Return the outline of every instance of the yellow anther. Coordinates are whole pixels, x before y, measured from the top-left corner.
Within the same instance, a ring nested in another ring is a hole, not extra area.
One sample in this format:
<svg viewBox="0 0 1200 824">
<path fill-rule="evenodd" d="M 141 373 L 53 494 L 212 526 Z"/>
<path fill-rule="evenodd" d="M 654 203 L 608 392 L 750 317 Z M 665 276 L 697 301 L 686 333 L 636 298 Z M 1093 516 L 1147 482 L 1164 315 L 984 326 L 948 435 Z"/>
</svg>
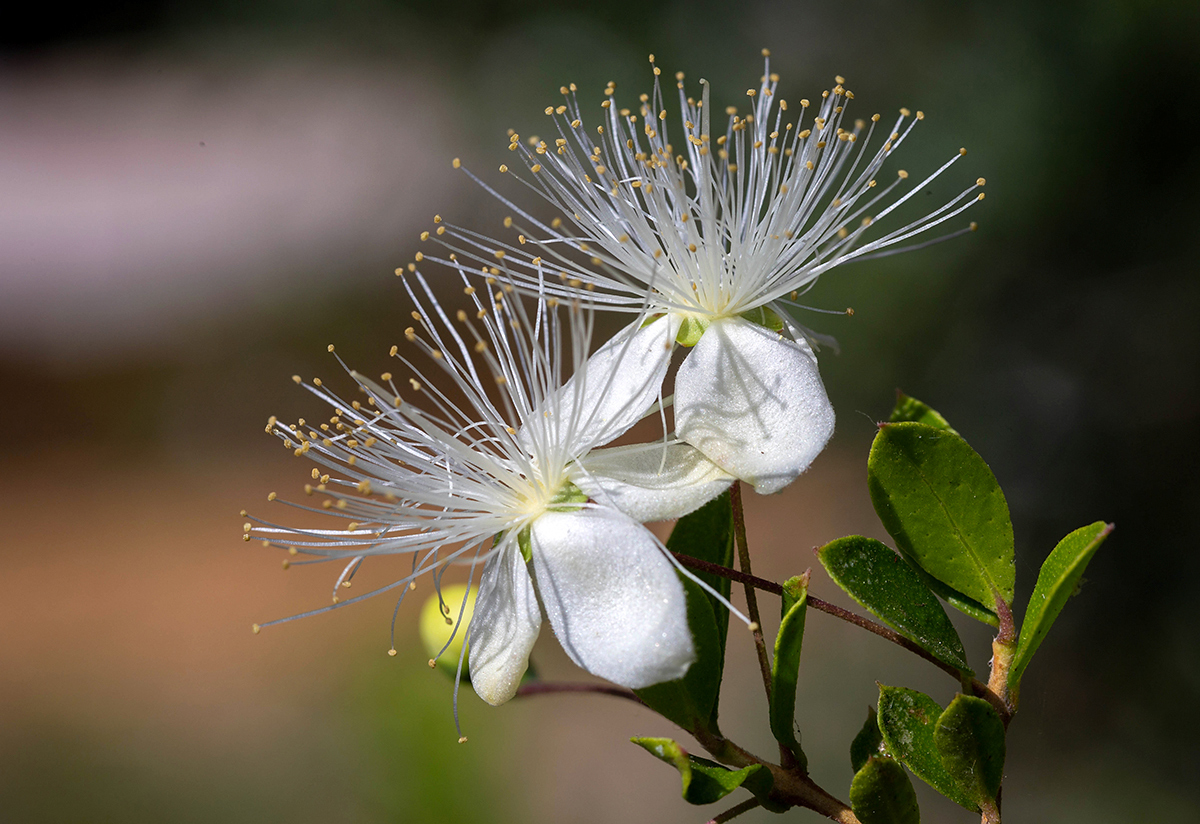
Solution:
<svg viewBox="0 0 1200 824">
<path fill-rule="evenodd" d="M 255 634 L 259 634 L 261 630 L 261 626 L 255 622 L 252 626 L 252 632 Z"/>
<path fill-rule="evenodd" d="M 982 177 L 978 178 L 977 177 L 976 185 L 980 186 L 984 186 L 986 183 L 986 179 Z"/>
<path fill-rule="evenodd" d="M 461 166 L 461 160 L 458 158 L 454 158 L 452 162 L 452 167 L 455 169 L 459 169 Z"/>
<path fill-rule="evenodd" d="M 294 383 L 298 384 L 302 383 L 302 378 L 298 375 L 294 375 L 293 374 L 292 379 Z"/>
</svg>

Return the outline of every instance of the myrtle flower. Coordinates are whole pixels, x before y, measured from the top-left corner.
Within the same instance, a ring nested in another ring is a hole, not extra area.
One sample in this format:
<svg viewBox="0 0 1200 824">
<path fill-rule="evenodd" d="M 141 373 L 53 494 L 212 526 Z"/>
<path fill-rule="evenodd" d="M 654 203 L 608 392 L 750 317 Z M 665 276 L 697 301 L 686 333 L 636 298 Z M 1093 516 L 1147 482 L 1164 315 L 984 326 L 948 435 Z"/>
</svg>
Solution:
<svg viewBox="0 0 1200 824">
<path fill-rule="evenodd" d="M 547 224 L 480 182 L 514 211 L 517 242 L 499 242 L 457 227 L 438 227 L 438 239 L 456 255 L 498 266 L 526 288 L 544 282 L 546 294 L 610 310 L 663 313 L 680 323 L 678 343 L 691 348 L 676 375 L 673 402 L 677 437 L 700 453 L 676 452 L 690 463 L 706 462 L 768 494 L 783 487 L 806 469 L 833 433 L 834 414 L 820 377 L 814 348 L 829 340 L 799 324 L 791 311 L 822 274 L 846 262 L 903 251 L 892 247 L 952 219 L 980 199 L 983 179 L 925 215 L 881 232 L 880 224 L 966 153 L 964 149 L 919 182 L 902 169 L 885 178 L 883 167 L 924 116 L 905 109 L 886 127 L 878 114 L 851 122 L 847 110 L 854 96 L 841 79 L 814 104 L 803 98 L 794 122 L 767 63 L 759 86 L 748 90 L 749 112 L 727 107 L 722 133 L 714 135 L 709 86 L 703 79 L 700 101 L 687 96 L 682 73 L 676 75 L 682 128 L 675 143 L 668 138 L 668 115 L 656 68 L 653 93 L 641 95 L 636 110 L 618 107 L 614 83 L 604 90 L 602 123 L 586 127 L 575 84 L 562 88 L 564 103 L 546 109 L 554 138 L 510 136 L 509 147 L 531 174 L 517 177 L 563 213 Z"/>
<path fill-rule="evenodd" d="M 592 312 L 548 298 L 530 308 L 512 286 L 492 280 L 485 291 L 466 285 L 472 309 L 449 317 L 419 273 L 405 283 L 417 308 L 404 347 L 421 351 L 442 373 L 432 380 L 397 346 L 391 352 L 414 374 L 405 386 L 386 372 L 378 382 L 350 370 L 363 400 L 345 401 L 317 379 L 309 389 L 334 409 L 328 423 L 289 425 L 272 419 L 267 427 L 291 450 L 320 464 L 308 493 L 323 496 L 322 507 L 291 505 L 344 522 L 332 528 L 284 526 L 261 520 L 246 524 L 246 537 L 322 560 L 345 564 L 334 588 L 334 609 L 377 593 L 338 602 L 337 593 L 370 556 L 412 553 L 412 573 L 375 592 L 401 588 L 401 598 L 420 576 L 431 573 L 439 593 L 442 571 L 453 562 L 483 568 L 473 615 L 466 626 L 471 684 L 484 701 L 498 705 L 515 695 L 544 616 L 570 658 L 591 673 L 634 689 L 682 677 L 695 657 L 677 564 L 648 530 L 607 502 L 602 488 L 594 501 L 575 481 L 603 485 L 604 466 L 586 467 L 588 452 L 622 434 L 656 404 L 678 325 L 663 318 L 615 337 L 587 359 L 592 331 Z M 677 498 L 710 494 L 689 484 L 675 493 Z"/>
</svg>

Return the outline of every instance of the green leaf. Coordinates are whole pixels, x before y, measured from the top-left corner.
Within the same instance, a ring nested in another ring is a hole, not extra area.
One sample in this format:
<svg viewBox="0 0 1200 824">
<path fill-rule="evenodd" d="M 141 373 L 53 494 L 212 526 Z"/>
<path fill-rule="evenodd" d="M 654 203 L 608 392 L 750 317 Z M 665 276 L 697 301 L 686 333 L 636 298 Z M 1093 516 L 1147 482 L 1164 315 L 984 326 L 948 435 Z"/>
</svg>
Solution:
<svg viewBox="0 0 1200 824">
<path fill-rule="evenodd" d="M 994 808 L 995 800 L 1000 788 L 1005 757 L 1005 730 L 1003 722 L 991 704 L 984 699 L 960 694 L 956 696 L 937 721 L 934 732 L 934 741 L 945 768 L 970 799 L 981 808 Z"/>
<path fill-rule="evenodd" d="M 682 797 L 691 804 L 708 804 L 716 802 L 739 787 L 744 787 L 757 797 L 766 799 L 773 787 L 773 778 L 768 768 L 760 763 L 735 771 L 705 759 L 690 755 L 675 741 L 665 738 L 635 738 L 630 740 L 661 760 L 673 766 L 679 771 L 682 783 Z"/>
<path fill-rule="evenodd" d="M 1099 521 L 1076 530 L 1061 540 L 1043 564 L 1022 623 L 1017 649 L 1009 673 L 1009 689 L 1016 689 L 1025 669 L 1069 598 L 1078 588 L 1085 569 L 1099 547 L 1113 529 L 1113 525 Z"/>
<path fill-rule="evenodd" d="M 944 765 L 934 740 L 934 730 L 943 710 L 932 698 L 918 691 L 881 685 L 878 712 L 879 727 L 885 745 L 890 753 L 930 786 L 947 797 L 974 812 L 980 811 L 973 800 L 962 790 Z"/>
<path fill-rule="evenodd" d="M 916 643 L 942 661 L 967 673 L 971 673 L 960 638 L 934 594 L 913 568 L 888 547 L 876 540 L 859 536 L 849 536 L 831 542 L 818 551 L 819 558 L 832 579 L 858 603 L 906 638 Z"/>
<path fill-rule="evenodd" d="M 941 583 L 986 609 L 1000 599 L 1010 605 L 1014 595 L 1013 534 L 1007 504 L 993 473 L 979 455 L 958 435 L 917 422 L 882 424 L 873 444 L 868 464 L 868 480 L 871 497 L 879 517 L 905 557 Z"/>
<path fill-rule="evenodd" d="M 880 746 L 883 741 L 874 707 L 869 708 L 868 717 L 850 745 L 850 756 L 853 769 L 856 773 L 862 769 L 870 757 L 880 754 Z"/>
<path fill-rule="evenodd" d="M 684 554 L 725 567 L 732 566 L 734 554 L 734 534 L 730 496 L 727 491 L 698 509 L 678 520 L 665 545 L 669 551 Z M 693 571 L 696 576 L 728 600 L 731 589 L 730 579 L 708 573 Z M 711 596 L 707 596 L 712 605 L 724 647 L 729 615 L 727 607 Z"/>
<path fill-rule="evenodd" d="M 915 791 L 903 767 L 893 759 L 885 757 L 871 757 L 855 775 L 850 790 L 850 802 L 854 813 L 863 824 L 919 824 L 920 814 Z"/>
<path fill-rule="evenodd" d="M 809 578 L 808 573 L 788 579 L 783 585 L 782 620 L 775 644 L 771 676 L 771 693 L 769 710 L 770 726 L 775 739 L 789 748 L 803 769 L 807 769 L 807 761 L 795 732 L 795 709 L 797 685 L 805 622 Z"/>
<path fill-rule="evenodd" d="M 687 596 L 688 621 L 697 658 L 682 679 L 656 684 L 634 691 L 638 698 L 650 708 L 690 732 L 705 730 L 714 734 L 719 734 L 716 721 L 724 653 L 709 597 L 697 584 L 681 575 L 680 579 Z"/>
<path fill-rule="evenodd" d="M 898 392 L 896 403 L 891 413 L 889 421 L 893 423 L 904 422 L 915 422 L 925 424 L 943 430 L 958 434 L 941 414 L 924 403 L 901 392 Z"/>
<path fill-rule="evenodd" d="M 732 566 L 734 554 L 734 532 L 729 492 L 725 492 L 700 508 L 678 520 L 666 544 L 668 551 L 684 554 L 726 567 Z M 708 593 L 703 593 L 711 606 L 711 613 L 715 623 L 719 652 L 716 656 L 715 682 L 718 690 L 722 678 L 729 621 L 729 612 L 727 607 Z M 730 597 L 731 583 L 729 579 L 708 573 L 691 571 L 701 580 L 726 599 Z M 715 731 L 717 727 L 717 703 L 714 699 L 709 728 Z"/>
</svg>

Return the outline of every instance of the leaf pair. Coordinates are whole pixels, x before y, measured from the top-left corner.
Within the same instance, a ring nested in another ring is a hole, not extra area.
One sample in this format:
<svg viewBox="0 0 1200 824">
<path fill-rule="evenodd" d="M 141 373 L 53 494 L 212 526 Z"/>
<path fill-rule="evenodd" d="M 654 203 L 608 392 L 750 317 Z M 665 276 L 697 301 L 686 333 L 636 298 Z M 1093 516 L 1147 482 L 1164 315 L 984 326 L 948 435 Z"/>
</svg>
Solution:
<svg viewBox="0 0 1200 824">
<path fill-rule="evenodd" d="M 931 697 L 918 691 L 881 685 L 878 716 L 870 719 L 853 744 L 850 752 L 857 772 L 851 791 L 852 805 L 864 823 L 917 820 L 916 801 L 906 777 L 902 782 L 894 766 L 886 764 L 893 758 L 939 792 L 972 812 L 994 812 L 1002 777 L 1005 754 L 1005 731 L 1003 721 L 989 702 L 972 696 L 958 695 L 944 711 Z M 875 809 L 893 810 L 893 819 L 875 815 Z M 878 732 L 871 729 L 874 720 Z"/>
</svg>

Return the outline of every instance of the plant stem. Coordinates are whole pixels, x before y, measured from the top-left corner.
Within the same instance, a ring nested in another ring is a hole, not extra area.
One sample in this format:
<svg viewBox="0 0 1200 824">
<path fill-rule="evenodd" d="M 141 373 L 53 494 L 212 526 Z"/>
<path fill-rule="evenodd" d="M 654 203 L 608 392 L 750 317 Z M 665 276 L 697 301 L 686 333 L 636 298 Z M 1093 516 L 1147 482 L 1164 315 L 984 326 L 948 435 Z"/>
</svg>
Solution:
<svg viewBox="0 0 1200 824">
<path fill-rule="evenodd" d="M 516 695 L 523 696 L 563 693 L 591 693 L 602 694 L 629 700 L 643 706 L 646 706 L 632 691 L 622 688 L 608 685 L 573 682 L 546 682 L 532 681 L 519 686 Z"/>
<path fill-rule="evenodd" d="M 1008 686 L 1009 675 L 1017 644 L 1017 631 L 1011 609 L 1001 598 L 996 597 L 997 613 L 1000 622 L 999 631 L 993 642 L 993 656 L 988 686 L 989 690 L 997 696 L 1007 711 L 1001 714 L 1006 726 L 1016 710 L 1015 696 L 1011 695 Z"/>
<path fill-rule="evenodd" d="M 710 819 L 706 824 L 723 824 L 741 815 L 742 814 L 758 807 L 760 803 L 757 798 L 750 798 Z"/>
<path fill-rule="evenodd" d="M 698 742 L 719 762 L 738 769 L 755 764 L 761 764 L 771 771 L 775 785 L 769 798 L 787 806 L 797 806 L 810 809 L 840 824 L 861 824 L 849 806 L 824 790 L 807 775 L 795 768 L 787 768 L 765 761 L 727 739 L 703 730 L 699 730 L 692 733 Z"/>
<path fill-rule="evenodd" d="M 743 581 L 749 616 L 751 620 L 755 645 L 768 703 L 771 699 L 771 669 L 761 624 L 751 567 L 744 516 L 740 481 L 735 481 L 730 489 L 733 522 L 738 552 L 739 566 L 748 579 Z"/>
<path fill-rule="evenodd" d="M 821 611 L 866 630 L 888 640 L 930 662 L 970 688 L 973 694 L 991 702 L 1007 725 L 1012 713 L 1008 703 L 987 685 L 974 678 L 966 680 L 958 669 L 941 661 L 921 647 L 888 627 L 863 617 L 809 594 L 807 600 L 809 607 Z M 739 582 L 777 595 L 782 595 L 782 586 L 778 583 L 693 557 L 677 553 L 672 553 L 684 566 Z M 1011 663 L 1012 649 L 1008 653 L 1008 662 Z M 997 678 L 993 669 L 992 678 Z"/>
</svg>

